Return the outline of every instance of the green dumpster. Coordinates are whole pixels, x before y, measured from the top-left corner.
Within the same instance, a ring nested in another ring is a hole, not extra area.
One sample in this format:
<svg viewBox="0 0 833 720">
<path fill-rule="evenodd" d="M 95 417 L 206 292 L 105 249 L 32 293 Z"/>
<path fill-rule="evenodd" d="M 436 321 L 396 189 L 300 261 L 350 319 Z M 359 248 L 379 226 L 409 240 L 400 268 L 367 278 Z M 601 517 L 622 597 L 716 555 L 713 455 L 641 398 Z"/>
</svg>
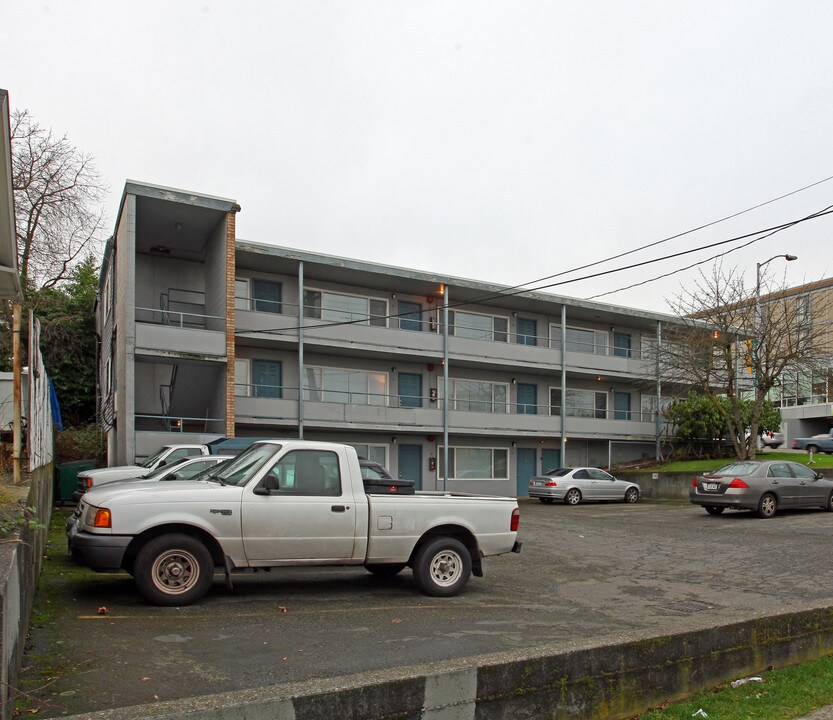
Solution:
<svg viewBox="0 0 833 720">
<path fill-rule="evenodd" d="M 69 462 L 62 463 L 55 466 L 55 498 L 56 502 L 73 502 L 73 494 L 77 487 L 77 474 L 82 471 L 95 468 L 96 464 L 95 460 L 78 460 Z"/>
</svg>

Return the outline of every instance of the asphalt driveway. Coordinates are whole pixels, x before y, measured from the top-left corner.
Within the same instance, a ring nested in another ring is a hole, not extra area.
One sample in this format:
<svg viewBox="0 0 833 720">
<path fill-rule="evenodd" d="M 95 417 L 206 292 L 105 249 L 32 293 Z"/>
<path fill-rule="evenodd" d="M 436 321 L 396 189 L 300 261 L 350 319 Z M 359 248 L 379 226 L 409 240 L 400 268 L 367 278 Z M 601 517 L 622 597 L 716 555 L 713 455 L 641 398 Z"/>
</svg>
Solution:
<svg viewBox="0 0 833 720">
<path fill-rule="evenodd" d="M 234 576 L 235 590 L 227 590 L 219 574 L 211 591 L 199 604 L 181 609 L 152 607 L 142 600 L 128 575 L 98 575 L 71 563 L 61 538 L 50 547 L 26 660 L 26 687 L 41 718 L 293 681 L 323 678 L 578 639 L 607 639 L 633 630 L 660 634 L 685 627 L 700 627 L 833 601 L 833 565 L 828 562 L 833 513 L 797 510 L 765 521 L 743 512 L 714 517 L 691 505 L 674 503 L 603 504 L 572 507 L 522 502 L 522 554 L 486 559 L 484 578 L 474 578 L 462 596 L 448 599 L 427 598 L 416 590 L 409 570 L 392 581 L 382 581 L 360 569 L 295 569 Z"/>
</svg>

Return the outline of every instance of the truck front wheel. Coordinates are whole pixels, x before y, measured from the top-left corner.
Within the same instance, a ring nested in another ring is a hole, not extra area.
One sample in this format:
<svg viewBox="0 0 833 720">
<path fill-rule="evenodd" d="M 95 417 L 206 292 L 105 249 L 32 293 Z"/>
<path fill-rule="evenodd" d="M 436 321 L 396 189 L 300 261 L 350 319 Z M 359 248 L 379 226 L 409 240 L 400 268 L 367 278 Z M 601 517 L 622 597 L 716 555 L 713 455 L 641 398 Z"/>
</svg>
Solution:
<svg viewBox="0 0 833 720">
<path fill-rule="evenodd" d="M 135 582 L 141 594 L 152 604 L 164 606 L 182 606 L 190 604 L 201 598 L 208 590 L 213 580 L 214 563 L 210 552 L 200 541 L 188 535 L 180 534 L 171 534 L 157 537 L 149 541 L 137 554 L 134 566 L 134 574 Z"/>
<path fill-rule="evenodd" d="M 466 586 L 471 574 L 471 556 L 465 545 L 453 538 L 438 538 L 428 542 L 418 550 L 413 565 L 413 573 L 417 586 L 425 593 L 432 596 L 445 597 L 456 595 Z"/>
</svg>

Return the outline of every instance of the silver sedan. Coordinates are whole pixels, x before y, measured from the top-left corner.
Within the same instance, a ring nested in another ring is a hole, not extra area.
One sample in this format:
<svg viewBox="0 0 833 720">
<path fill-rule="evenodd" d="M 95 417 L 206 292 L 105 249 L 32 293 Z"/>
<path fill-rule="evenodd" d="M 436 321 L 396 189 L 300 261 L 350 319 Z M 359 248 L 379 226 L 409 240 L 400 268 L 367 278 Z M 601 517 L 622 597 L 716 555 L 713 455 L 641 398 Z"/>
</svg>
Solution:
<svg viewBox="0 0 833 720">
<path fill-rule="evenodd" d="M 543 503 L 551 503 L 559 499 L 569 505 L 576 505 L 584 501 L 604 501 L 611 500 L 632 503 L 639 499 L 640 489 L 636 483 L 620 480 L 599 468 L 582 467 L 578 468 L 559 468 L 551 470 L 543 475 L 532 477 L 529 482 L 529 497 L 536 497 Z"/>
<path fill-rule="evenodd" d="M 690 490 L 690 502 L 704 507 L 707 512 L 714 515 L 722 513 L 725 509 L 750 510 L 763 518 L 772 518 L 780 508 L 822 508 L 833 512 L 833 481 L 824 478 L 821 474 L 797 462 L 745 460 L 733 462 L 716 471 L 694 478 Z"/>
</svg>

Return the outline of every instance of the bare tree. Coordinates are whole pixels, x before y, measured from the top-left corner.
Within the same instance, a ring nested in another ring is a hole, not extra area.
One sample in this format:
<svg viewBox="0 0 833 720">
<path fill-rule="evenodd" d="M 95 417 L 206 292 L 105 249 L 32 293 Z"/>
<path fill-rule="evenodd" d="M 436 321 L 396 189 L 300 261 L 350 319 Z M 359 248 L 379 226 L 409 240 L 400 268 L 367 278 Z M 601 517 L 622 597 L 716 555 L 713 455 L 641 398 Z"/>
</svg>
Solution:
<svg viewBox="0 0 833 720">
<path fill-rule="evenodd" d="M 702 272 L 692 287 L 684 289 L 670 304 L 679 322 L 664 333 L 662 346 L 658 349 L 661 373 L 685 387 L 695 388 L 710 399 L 728 426 L 736 454 L 740 458 L 754 458 L 764 400 L 786 369 L 795 372 L 810 372 L 822 366 L 827 359 L 822 352 L 822 341 L 826 336 L 826 328 L 812 323 L 811 312 L 800 312 L 801 297 L 763 277 L 763 291 L 759 303 L 756 289 L 747 289 L 736 268 L 726 271 L 717 263 L 709 276 Z M 743 395 L 753 395 L 754 401 L 750 419 L 742 410 Z M 727 398 L 728 404 L 718 401 L 721 396 Z M 751 442 L 746 443 L 747 429 Z"/>
<path fill-rule="evenodd" d="M 75 263 L 91 253 L 97 254 L 104 218 L 102 204 L 108 190 L 90 156 L 80 151 L 69 142 L 66 135 L 57 138 L 51 130 L 41 127 L 26 110 L 13 112 L 11 134 L 12 158 L 12 183 L 16 213 L 16 231 L 19 268 L 24 288 L 34 289 L 51 287 L 64 280 Z"/>
</svg>

